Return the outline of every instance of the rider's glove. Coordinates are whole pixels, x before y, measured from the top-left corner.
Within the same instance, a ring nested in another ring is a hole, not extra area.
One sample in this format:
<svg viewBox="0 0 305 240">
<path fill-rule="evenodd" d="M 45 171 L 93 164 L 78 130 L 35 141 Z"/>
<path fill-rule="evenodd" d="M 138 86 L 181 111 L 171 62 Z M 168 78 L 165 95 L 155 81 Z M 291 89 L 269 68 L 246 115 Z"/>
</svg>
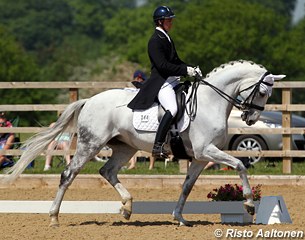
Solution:
<svg viewBox="0 0 305 240">
<path fill-rule="evenodd" d="M 188 76 L 192 77 L 196 77 L 197 76 L 202 77 L 202 73 L 199 67 L 197 66 L 198 67 L 193 67 L 187 66 L 187 72 Z"/>
</svg>

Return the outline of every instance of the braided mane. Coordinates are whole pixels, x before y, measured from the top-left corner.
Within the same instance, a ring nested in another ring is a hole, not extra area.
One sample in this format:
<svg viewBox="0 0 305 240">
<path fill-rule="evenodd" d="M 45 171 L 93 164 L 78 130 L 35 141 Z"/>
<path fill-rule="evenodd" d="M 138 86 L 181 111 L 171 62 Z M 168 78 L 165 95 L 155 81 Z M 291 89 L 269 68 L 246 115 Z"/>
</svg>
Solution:
<svg viewBox="0 0 305 240">
<path fill-rule="evenodd" d="M 265 67 L 259 64 L 257 64 L 251 61 L 243 60 L 237 60 L 235 61 L 231 61 L 227 63 L 223 64 L 218 67 L 215 68 L 210 72 L 206 75 L 205 79 L 207 79 L 213 75 L 213 74 L 223 70 L 228 67 L 231 66 L 233 66 L 237 64 L 244 64 L 248 63 L 246 64 L 256 65 L 260 67 L 261 68 L 265 69 Z"/>
</svg>

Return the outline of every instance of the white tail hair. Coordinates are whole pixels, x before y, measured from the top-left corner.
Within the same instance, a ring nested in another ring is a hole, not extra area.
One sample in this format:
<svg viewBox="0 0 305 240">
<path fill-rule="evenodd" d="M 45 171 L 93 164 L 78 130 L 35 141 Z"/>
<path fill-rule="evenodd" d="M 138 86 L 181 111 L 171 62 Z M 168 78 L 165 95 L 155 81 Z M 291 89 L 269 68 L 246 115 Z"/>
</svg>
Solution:
<svg viewBox="0 0 305 240">
<path fill-rule="evenodd" d="M 43 131 L 36 134 L 32 137 L 25 141 L 21 148 L 26 150 L 22 154 L 19 160 L 15 165 L 6 171 L 6 174 L 2 180 L 3 182 L 10 183 L 14 182 L 18 177 L 25 169 L 37 156 L 43 152 L 50 143 L 52 141 L 60 134 L 66 131 L 75 133 L 78 119 L 80 112 L 87 100 L 88 99 L 83 99 L 70 104 L 67 107 L 53 126 Z"/>
</svg>

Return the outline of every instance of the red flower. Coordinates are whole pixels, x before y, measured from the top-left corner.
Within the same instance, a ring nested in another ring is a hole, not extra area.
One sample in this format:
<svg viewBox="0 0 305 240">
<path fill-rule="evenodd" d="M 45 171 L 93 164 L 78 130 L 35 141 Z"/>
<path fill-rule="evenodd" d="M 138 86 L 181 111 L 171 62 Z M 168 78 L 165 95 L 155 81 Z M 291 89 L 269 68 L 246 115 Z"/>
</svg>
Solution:
<svg viewBox="0 0 305 240">
<path fill-rule="evenodd" d="M 214 201 L 241 201 L 246 199 L 243 196 L 243 190 L 242 186 L 237 184 L 233 185 L 229 184 L 225 184 L 225 186 L 220 186 L 219 190 L 218 188 L 212 190 L 214 191 L 208 193 L 207 198 L 209 198 L 213 200 Z M 258 185 L 254 187 L 252 187 L 253 200 L 258 202 L 261 198 L 261 186 L 263 185 Z"/>
</svg>

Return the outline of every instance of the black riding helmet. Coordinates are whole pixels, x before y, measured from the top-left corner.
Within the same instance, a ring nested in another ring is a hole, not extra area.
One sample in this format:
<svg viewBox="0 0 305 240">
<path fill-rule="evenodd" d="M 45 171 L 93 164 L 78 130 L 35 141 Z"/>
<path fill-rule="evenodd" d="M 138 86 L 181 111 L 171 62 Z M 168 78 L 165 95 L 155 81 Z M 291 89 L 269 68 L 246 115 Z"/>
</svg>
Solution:
<svg viewBox="0 0 305 240">
<path fill-rule="evenodd" d="M 174 18 L 175 16 L 174 12 L 168 7 L 166 6 L 160 6 L 155 9 L 157 10 L 155 10 L 153 15 L 153 19 L 156 25 L 158 22 L 158 20 L 163 20 L 169 18 Z"/>
</svg>

